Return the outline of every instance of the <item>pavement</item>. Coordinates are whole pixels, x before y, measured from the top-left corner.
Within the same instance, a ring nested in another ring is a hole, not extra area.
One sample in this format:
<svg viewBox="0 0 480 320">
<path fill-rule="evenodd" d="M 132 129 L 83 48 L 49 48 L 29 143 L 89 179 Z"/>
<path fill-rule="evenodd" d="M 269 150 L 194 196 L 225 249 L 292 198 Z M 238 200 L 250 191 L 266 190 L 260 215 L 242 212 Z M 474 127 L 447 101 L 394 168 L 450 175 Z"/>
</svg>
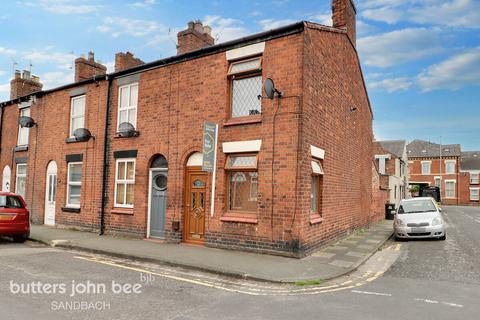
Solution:
<svg viewBox="0 0 480 320">
<path fill-rule="evenodd" d="M 168 244 L 130 238 L 106 235 L 100 236 L 95 233 L 85 232 L 39 225 L 32 225 L 30 239 L 54 247 L 72 249 L 149 262 L 158 263 L 248 279 L 280 283 L 299 283 L 313 281 L 323 281 L 333 279 L 350 273 L 355 270 L 377 251 L 392 235 L 392 221 L 385 220 L 358 231 L 346 238 L 322 249 L 305 258 L 300 259 L 269 255 L 180 244 Z"/>
</svg>

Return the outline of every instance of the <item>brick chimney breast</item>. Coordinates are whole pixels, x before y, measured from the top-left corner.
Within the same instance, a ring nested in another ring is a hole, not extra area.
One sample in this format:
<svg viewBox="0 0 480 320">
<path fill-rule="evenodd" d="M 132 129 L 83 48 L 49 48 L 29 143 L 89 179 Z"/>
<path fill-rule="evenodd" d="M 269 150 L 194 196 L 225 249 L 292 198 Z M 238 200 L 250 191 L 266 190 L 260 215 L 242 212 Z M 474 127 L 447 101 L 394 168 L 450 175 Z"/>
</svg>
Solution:
<svg viewBox="0 0 480 320">
<path fill-rule="evenodd" d="M 182 31 L 178 32 L 177 37 L 177 55 L 178 55 L 193 51 L 210 46 L 214 45 L 214 39 L 211 35 L 211 28 L 208 26 L 203 26 L 203 23 L 200 21 L 189 21 L 188 24 L 187 29 Z"/>
<path fill-rule="evenodd" d="M 356 9 L 353 0 L 332 0 L 332 13 L 333 27 L 338 28 L 347 29 L 347 34 L 355 47 L 356 45 Z"/>
<path fill-rule="evenodd" d="M 77 82 L 93 78 L 93 77 L 101 75 L 106 75 L 107 67 L 95 61 L 94 54 L 91 50 L 88 54 L 88 60 L 83 56 L 75 60 L 75 82 Z"/>
<path fill-rule="evenodd" d="M 127 51 L 126 53 L 120 52 L 115 54 L 115 72 L 116 72 L 134 67 L 140 65 L 144 64 L 144 61 L 141 60 L 137 58 L 135 58 L 133 54 Z"/>
<path fill-rule="evenodd" d="M 40 82 L 39 77 L 31 75 L 30 71 L 25 70 L 21 74 L 20 70 L 16 70 L 13 78 L 10 83 L 11 87 L 10 94 L 10 99 L 15 99 L 36 92 L 41 91 L 43 86 Z"/>
</svg>

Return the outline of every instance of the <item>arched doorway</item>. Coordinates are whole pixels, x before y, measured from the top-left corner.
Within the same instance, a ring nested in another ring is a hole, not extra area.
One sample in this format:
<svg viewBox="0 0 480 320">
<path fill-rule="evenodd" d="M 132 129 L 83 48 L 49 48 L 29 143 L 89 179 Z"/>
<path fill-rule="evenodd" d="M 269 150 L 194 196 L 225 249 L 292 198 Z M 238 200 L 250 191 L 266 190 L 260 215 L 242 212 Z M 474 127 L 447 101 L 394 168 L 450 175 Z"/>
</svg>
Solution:
<svg viewBox="0 0 480 320">
<path fill-rule="evenodd" d="M 158 155 L 152 160 L 149 172 L 149 203 L 148 216 L 147 237 L 164 238 L 165 234 L 165 226 L 167 202 L 168 163 L 166 158 L 162 155 Z"/>
<path fill-rule="evenodd" d="M 208 177 L 207 172 L 202 171 L 203 154 L 198 152 L 191 154 L 186 165 L 185 201 L 184 220 L 185 227 L 184 230 L 184 241 L 192 243 L 203 243 L 204 239 L 205 229 L 206 197 L 206 189 Z"/>
<path fill-rule="evenodd" d="M 46 225 L 55 226 L 55 213 L 56 201 L 57 179 L 57 165 L 55 161 L 50 161 L 47 168 L 46 178 L 45 201 L 44 224 Z"/>
<path fill-rule="evenodd" d="M 3 170 L 2 189 L 2 191 L 6 192 L 10 192 L 10 186 L 11 174 L 11 170 L 9 166 L 7 165 L 6 165 Z"/>
</svg>

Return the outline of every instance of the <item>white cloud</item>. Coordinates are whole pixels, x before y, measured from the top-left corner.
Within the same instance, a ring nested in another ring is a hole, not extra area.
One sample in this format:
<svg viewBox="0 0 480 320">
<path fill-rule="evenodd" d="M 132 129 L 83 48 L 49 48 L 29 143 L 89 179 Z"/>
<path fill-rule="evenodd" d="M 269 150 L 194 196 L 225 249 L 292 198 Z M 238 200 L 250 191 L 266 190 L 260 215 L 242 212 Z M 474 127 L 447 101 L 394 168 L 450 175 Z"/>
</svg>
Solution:
<svg viewBox="0 0 480 320">
<path fill-rule="evenodd" d="M 397 91 L 405 91 L 409 89 L 412 85 L 413 83 L 409 78 L 403 77 L 398 77 L 396 78 L 385 78 L 380 80 L 372 81 L 368 81 L 367 79 L 367 86 L 368 88 L 373 90 L 377 89 L 381 89 L 385 90 L 389 93 L 391 93 Z"/>
<path fill-rule="evenodd" d="M 135 2 L 130 5 L 130 6 L 140 8 L 145 8 L 150 7 L 156 4 L 156 0 L 146 0 L 139 2 Z"/>
<path fill-rule="evenodd" d="M 413 22 L 420 24 L 455 27 L 470 28 L 480 28 L 480 1 L 476 0 L 367 0 L 360 3 L 361 10 L 360 15 L 367 19 L 394 24 L 403 21 Z"/>
<path fill-rule="evenodd" d="M 0 46 L 0 55 L 14 55 L 16 54 L 16 50 L 11 49 L 3 47 Z"/>
<path fill-rule="evenodd" d="M 362 13 L 362 17 L 363 17 L 367 19 L 385 22 L 389 24 L 394 24 L 401 20 L 404 13 L 396 8 L 388 7 L 380 7 L 382 8 L 368 9 L 364 10 Z"/>
<path fill-rule="evenodd" d="M 473 85 L 480 85 L 480 46 L 455 55 L 437 64 L 435 64 L 429 67 L 420 74 L 417 79 L 418 83 L 424 91 L 430 91 L 438 89 L 444 89 L 457 90 L 464 86 Z"/>
<path fill-rule="evenodd" d="M 102 33 L 109 33 L 114 37 L 118 37 L 122 35 L 127 35 L 137 37 L 142 37 L 156 33 L 161 32 L 163 33 L 168 32 L 168 28 L 154 21 L 147 20 L 131 19 L 119 17 L 105 17 L 102 24 L 96 27 L 96 30 Z"/>
<path fill-rule="evenodd" d="M 441 41 L 438 35 L 439 31 L 433 29 L 419 28 L 408 28 L 376 35 L 369 36 L 358 39 L 357 44 L 362 60 L 367 66 L 388 67 L 428 57 L 441 53 L 443 49 L 441 45 Z"/>
<path fill-rule="evenodd" d="M 260 25 L 261 25 L 263 30 L 265 31 L 274 29 L 291 24 L 292 24 L 299 21 L 296 20 L 288 19 L 277 20 L 273 19 L 264 19 L 259 21 Z"/>
<path fill-rule="evenodd" d="M 236 19 L 229 18 L 225 18 L 218 16 L 207 15 L 203 20 L 203 24 L 212 27 L 212 35 L 215 39 L 217 43 L 223 42 L 231 40 L 240 38 L 245 36 L 250 33 L 244 26 L 243 21 Z"/>
<path fill-rule="evenodd" d="M 86 3 L 82 0 L 40 0 L 35 2 L 27 1 L 22 1 L 18 2 L 19 4 L 30 7 L 37 7 L 50 12 L 60 14 L 84 14 L 96 12 L 100 10 L 101 6 L 92 4 Z"/>
<path fill-rule="evenodd" d="M 70 53 L 56 52 L 52 51 L 54 47 L 46 47 L 42 49 L 38 49 L 30 51 L 23 53 L 23 59 L 30 62 L 34 65 L 38 64 L 42 64 L 55 63 L 59 68 L 64 69 L 68 69 L 72 68 L 74 60 L 76 57 L 71 51 Z"/>
<path fill-rule="evenodd" d="M 4 84 L 0 84 L 0 93 L 6 93 L 10 92 L 10 84 L 8 83 Z M 0 101 L 2 101 L 1 99 Z"/>
<path fill-rule="evenodd" d="M 333 26 L 332 15 L 330 12 L 325 12 L 323 13 L 322 13 L 310 16 L 309 19 L 315 22 L 317 22 L 323 25 L 329 26 Z"/>
<path fill-rule="evenodd" d="M 71 71 L 60 71 L 46 72 L 40 75 L 40 80 L 43 85 L 44 85 L 43 89 L 49 89 L 58 87 L 66 84 L 71 83 L 74 81 L 74 72 L 73 70 Z"/>
</svg>

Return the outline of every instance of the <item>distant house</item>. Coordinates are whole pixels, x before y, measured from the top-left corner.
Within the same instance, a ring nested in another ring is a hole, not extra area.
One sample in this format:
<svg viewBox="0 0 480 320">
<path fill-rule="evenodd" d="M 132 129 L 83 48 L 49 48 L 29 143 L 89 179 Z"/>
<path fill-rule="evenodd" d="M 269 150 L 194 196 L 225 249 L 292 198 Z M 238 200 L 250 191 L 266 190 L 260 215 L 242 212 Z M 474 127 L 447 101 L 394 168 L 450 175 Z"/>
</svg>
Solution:
<svg viewBox="0 0 480 320">
<path fill-rule="evenodd" d="M 466 152 L 461 152 L 460 163 L 459 203 L 461 204 L 476 205 L 480 205 L 480 151 L 470 151 Z"/>
<path fill-rule="evenodd" d="M 407 152 L 410 172 L 409 177 L 409 182 L 410 186 L 416 185 L 421 186 L 436 186 L 440 188 L 441 192 L 442 203 L 447 204 L 459 204 L 458 192 L 459 172 L 459 164 L 461 152 L 461 148 L 460 144 L 456 144 L 442 145 L 427 141 L 421 140 L 415 140 L 407 145 Z"/>
<path fill-rule="evenodd" d="M 406 147 L 406 142 L 403 140 L 394 140 L 390 141 L 376 141 L 374 145 L 375 159 L 380 175 L 384 175 L 388 176 L 388 187 L 389 191 L 388 202 L 398 207 L 400 200 L 407 197 L 408 193 L 408 159 Z"/>
</svg>

